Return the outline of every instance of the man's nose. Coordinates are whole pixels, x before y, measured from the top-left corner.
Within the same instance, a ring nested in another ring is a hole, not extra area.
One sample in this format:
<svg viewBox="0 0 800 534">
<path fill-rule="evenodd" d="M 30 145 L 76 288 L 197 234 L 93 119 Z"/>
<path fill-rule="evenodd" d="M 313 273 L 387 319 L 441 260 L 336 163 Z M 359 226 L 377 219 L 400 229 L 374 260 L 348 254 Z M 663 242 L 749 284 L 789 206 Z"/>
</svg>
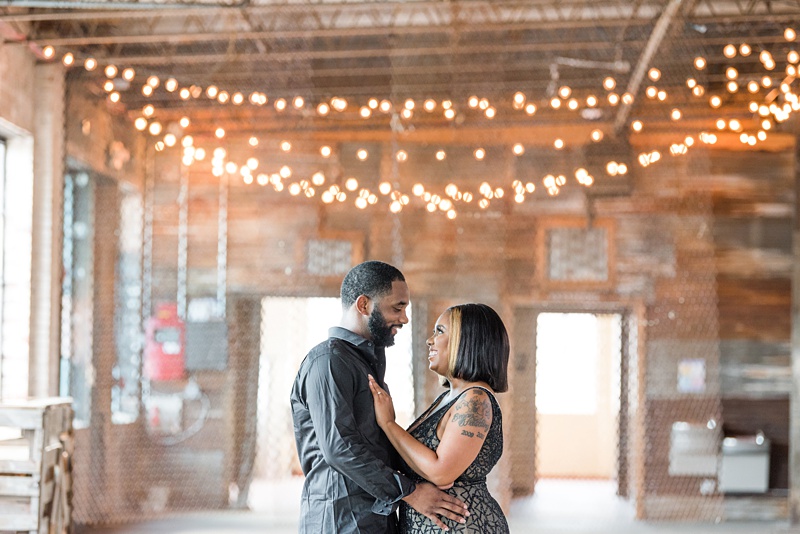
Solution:
<svg viewBox="0 0 800 534">
<path fill-rule="evenodd" d="M 401 324 L 407 324 L 409 321 L 407 314 L 405 310 L 403 310 L 399 319 Z"/>
</svg>

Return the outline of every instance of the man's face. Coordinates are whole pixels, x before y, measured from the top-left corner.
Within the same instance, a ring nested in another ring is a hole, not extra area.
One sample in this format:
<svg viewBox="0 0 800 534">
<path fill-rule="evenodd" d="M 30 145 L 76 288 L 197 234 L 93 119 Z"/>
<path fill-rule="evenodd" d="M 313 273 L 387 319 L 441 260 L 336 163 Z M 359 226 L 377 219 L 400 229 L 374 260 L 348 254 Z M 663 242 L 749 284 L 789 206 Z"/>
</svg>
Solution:
<svg viewBox="0 0 800 534">
<path fill-rule="evenodd" d="M 392 291 L 376 302 L 368 320 L 368 327 L 372 340 L 377 346 L 388 347 L 393 345 L 395 336 L 401 327 L 409 322 L 406 312 L 410 299 L 409 290 L 407 284 L 401 281 L 394 281 L 392 285 Z"/>
</svg>

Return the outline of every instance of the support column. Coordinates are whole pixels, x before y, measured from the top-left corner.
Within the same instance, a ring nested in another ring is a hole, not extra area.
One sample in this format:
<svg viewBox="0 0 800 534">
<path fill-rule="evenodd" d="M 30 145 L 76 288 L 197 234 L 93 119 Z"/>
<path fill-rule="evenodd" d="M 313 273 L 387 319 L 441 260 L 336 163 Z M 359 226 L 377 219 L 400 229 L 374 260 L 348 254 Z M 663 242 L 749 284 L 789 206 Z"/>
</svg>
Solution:
<svg viewBox="0 0 800 534">
<path fill-rule="evenodd" d="M 60 63 L 37 65 L 35 69 L 34 138 L 34 169 L 33 194 L 31 292 L 29 383 L 29 395 L 36 397 L 54 396 L 58 393 L 59 332 L 61 289 L 61 256 L 62 250 L 61 223 L 64 180 L 64 126 L 65 88 L 64 71 Z"/>
<path fill-rule="evenodd" d="M 796 140 L 795 153 L 795 208 L 793 226 L 793 252 L 791 314 L 791 350 L 792 384 L 790 403 L 790 435 L 789 446 L 790 450 L 789 495 L 789 512 L 792 525 L 800 525 L 800 144 Z"/>
</svg>

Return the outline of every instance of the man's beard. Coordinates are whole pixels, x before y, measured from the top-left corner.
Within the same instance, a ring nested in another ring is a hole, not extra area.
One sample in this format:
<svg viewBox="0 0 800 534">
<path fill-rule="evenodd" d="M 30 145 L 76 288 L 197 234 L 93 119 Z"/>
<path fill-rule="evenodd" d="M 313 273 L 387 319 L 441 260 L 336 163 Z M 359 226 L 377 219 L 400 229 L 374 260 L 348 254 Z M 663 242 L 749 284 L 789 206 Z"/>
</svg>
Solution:
<svg viewBox="0 0 800 534">
<path fill-rule="evenodd" d="M 376 306 L 368 319 L 368 328 L 373 341 L 377 347 L 389 347 L 395 344 L 394 336 L 392 333 L 392 326 L 388 326 L 384 316 Z"/>
</svg>

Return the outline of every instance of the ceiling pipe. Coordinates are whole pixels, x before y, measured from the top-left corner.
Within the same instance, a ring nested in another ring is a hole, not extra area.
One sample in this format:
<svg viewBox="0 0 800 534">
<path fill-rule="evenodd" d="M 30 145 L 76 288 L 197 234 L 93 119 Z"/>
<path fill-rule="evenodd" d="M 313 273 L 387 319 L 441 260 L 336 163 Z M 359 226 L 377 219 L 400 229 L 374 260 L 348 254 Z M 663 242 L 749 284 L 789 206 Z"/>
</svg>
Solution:
<svg viewBox="0 0 800 534">
<path fill-rule="evenodd" d="M 656 24 L 644 49 L 629 81 L 626 92 L 635 97 L 642 82 L 652 59 L 664 38 L 683 0 L 670 0 Z M 614 122 L 614 133 L 618 133 L 625 124 L 631 109 L 631 105 L 622 102 Z"/>
</svg>

